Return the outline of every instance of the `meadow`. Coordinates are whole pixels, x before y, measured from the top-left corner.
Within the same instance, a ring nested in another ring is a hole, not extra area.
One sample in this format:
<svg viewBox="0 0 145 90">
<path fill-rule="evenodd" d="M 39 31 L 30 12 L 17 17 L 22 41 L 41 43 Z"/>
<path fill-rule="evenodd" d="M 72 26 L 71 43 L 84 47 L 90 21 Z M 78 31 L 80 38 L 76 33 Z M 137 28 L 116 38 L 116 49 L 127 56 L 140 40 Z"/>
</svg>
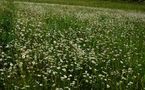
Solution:
<svg viewBox="0 0 145 90">
<path fill-rule="evenodd" d="M 145 5 L 145 1 L 143 0 L 141 1 L 144 1 L 144 2 L 140 2 L 140 3 L 136 1 L 140 1 L 142 0 L 14 0 L 16 1 L 33 2 L 44 3 L 48 3 L 53 4 L 51 3 L 55 4 L 70 5 L 84 6 L 95 7 L 107 8 L 116 9 L 128 10 L 141 11 L 145 12 Z"/>
<path fill-rule="evenodd" d="M 24 2 L 17 2 L 11 3 L 0 3 L 0 90 L 145 90 L 145 22 L 145 13 L 143 12 L 127 11 L 115 9 L 99 8 L 80 6 L 67 5 L 53 4 L 42 3 Z"/>
</svg>

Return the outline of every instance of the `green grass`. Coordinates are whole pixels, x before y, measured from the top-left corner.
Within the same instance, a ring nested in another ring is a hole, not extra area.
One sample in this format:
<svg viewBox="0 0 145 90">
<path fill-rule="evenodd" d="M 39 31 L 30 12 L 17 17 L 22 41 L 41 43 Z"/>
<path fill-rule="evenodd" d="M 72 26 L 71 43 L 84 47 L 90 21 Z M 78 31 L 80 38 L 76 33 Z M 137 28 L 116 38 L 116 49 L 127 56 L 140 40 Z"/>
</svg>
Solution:
<svg viewBox="0 0 145 90">
<path fill-rule="evenodd" d="M 141 3 L 143 4 L 135 3 L 125 2 L 121 1 L 123 2 L 119 1 L 111 1 L 107 0 L 109 1 L 105 0 L 107 1 L 101 0 L 15 0 L 18 1 L 28 1 L 33 2 L 48 3 L 60 4 L 73 5 L 79 5 L 83 6 L 98 7 L 109 8 L 113 9 L 117 9 L 130 10 L 141 11 L 145 11 L 145 4 Z"/>
<path fill-rule="evenodd" d="M 139 90 L 143 90 L 145 87 L 145 46 L 145 14 L 140 12 L 129 12 L 120 10 L 116 10 L 100 8 L 94 8 L 77 6 L 63 5 L 48 4 L 44 3 L 16 2 L 15 5 L 15 15 L 8 16 L 11 12 L 6 13 L 2 12 L 1 20 L 8 23 L 1 23 L 5 26 L 11 26 L 6 29 L 11 30 L 8 32 L 8 36 L 15 36 L 9 42 L 1 41 L 1 42 L 7 44 L 3 47 L 0 43 L 0 64 L 2 65 L 0 68 L 0 82 L 2 89 L 7 90 L 18 90 L 22 89 L 29 90 L 71 90 L 83 90 Z M 0 37 L 7 39 L 4 35 Z M 15 23 L 11 25 L 8 24 L 11 22 Z M 3 48 L 7 49 L 6 52 Z M 3 7 L 1 4 L 1 10 Z M 0 29 L 2 33 L 3 29 Z M 8 11 L 11 10 L 9 7 Z M 4 20 L 3 19 L 6 16 Z"/>
<path fill-rule="evenodd" d="M 13 46 L 14 42 L 13 44 L 14 36 L 13 28 L 14 24 L 14 7 L 12 2 L 0 2 L 0 70 L 4 69 L 2 68 L 9 67 L 9 64 L 3 65 L 5 64 L 3 60 L 6 60 L 7 63 L 11 63 L 9 62 L 13 63 L 15 62 L 14 60 L 15 48 Z M 3 80 L 4 78 L 1 72 L 1 70 L 0 72 L 1 73 L 0 76 L 0 89 L 3 90 L 4 88 L 4 80 Z M 5 55 L 7 55 L 10 57 L 6 59 Z M 10 45 L 12 46 L 8 47 L 6 46 Z"/>
</svg>

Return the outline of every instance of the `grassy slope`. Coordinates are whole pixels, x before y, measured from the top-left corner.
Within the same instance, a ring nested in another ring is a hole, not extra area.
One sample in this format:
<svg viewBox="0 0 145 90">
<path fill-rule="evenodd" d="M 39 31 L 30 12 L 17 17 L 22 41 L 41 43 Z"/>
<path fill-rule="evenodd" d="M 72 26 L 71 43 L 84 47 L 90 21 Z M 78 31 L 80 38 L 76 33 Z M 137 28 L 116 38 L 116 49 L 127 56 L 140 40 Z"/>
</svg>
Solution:
<svg viewBox="0 0 145 90">
<path fill-rule="evenodd" d="M 131 10 L 141 11 L 145 11 L 145 5 L 143 4 L 134 3 L 120 2 L 113 2 L 109 1 L 97 0 L 14 0 L 17 1 L 25 1 L 38 2 L 42 2 L 51 3 L 60 4 L 75 5 L 81 5 L 85 6 L 98 7 L 109 8 L 116 9 Z"/>
<path fill-rule="evenodd" d="M 10 68 L 4 68 L 5 71 L 2 71 L 0 75 L 4 78 L 5 86 L 6 90 L 14 89 L 16 85 L 19 89 L 34 90 L 54 90 L 57 88 L 63 88 L 68 87 L 73 90 L 75 89 L 79 90 L 83 88 L 87 90 L 93 89 L 94 90 L 105 90 L 108 88 L 111 90 L 143 90 L 145 83 L 145 62 L 145 54 L 144 56 L 145 49 L 144 44 L 145 46 L 145 25 L 145 14 L 141 13 L 133 13 L 129 12 L 98 8 L 92 8 L 80 7 L 64 5 L 42 4 L 36 3 L 19 3 L 16 8 L 16 26 L 14 32 L 16 37 L 14 43 L 15 41 L 16 55 L 15 63 L 11 64 Z M 6 59 L 4 62 L 10 64 L 6 61 L 9 55 L 5 55 Z M 68 77 L 72 75 L 71 79 L 70 81 Z"/>
</svg>

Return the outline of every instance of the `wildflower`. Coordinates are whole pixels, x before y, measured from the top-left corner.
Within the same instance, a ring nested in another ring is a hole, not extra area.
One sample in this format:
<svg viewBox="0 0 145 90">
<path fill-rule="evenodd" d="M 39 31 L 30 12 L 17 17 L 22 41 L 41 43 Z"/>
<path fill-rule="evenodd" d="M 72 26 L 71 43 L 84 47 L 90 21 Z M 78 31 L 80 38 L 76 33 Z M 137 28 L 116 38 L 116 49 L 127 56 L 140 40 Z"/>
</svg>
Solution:
<svg viewBox="0 0 145 90">
<path fill-rule="evenodd" d="M 110 88 L 110 85 L 107 84 L 107 88 Z"/>
</svg>

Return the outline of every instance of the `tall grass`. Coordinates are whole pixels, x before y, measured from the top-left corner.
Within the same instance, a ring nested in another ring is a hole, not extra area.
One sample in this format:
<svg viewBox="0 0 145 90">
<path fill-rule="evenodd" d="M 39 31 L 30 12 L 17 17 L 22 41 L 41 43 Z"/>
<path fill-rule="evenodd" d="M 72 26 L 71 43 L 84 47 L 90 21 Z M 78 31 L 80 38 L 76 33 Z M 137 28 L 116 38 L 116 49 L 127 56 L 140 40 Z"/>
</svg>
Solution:
<svg viewBox="0 0 145 90">
<path fill-rule="evenodd" d="M 60 4 L 65 5 L 63 4 L 70 5 L 79 5 L 83 6 L 96 7 L 108 8 L 115 9 L 120 9 L 130 11 L 128 10 L 140 11 L 144 12 L 145 10 L 145 3 L 143 3 L 143 2 L 139 4 L 140 3 L 132 2 L 128 2 L 124 0 L 125 1 L 117 0 L 14 0 L 17 1 L 22 1 L 27 2 L 25 1 L 32 2 L 46 3 L 55 4 Z"/>
<path fill-rule="evenodd" d="M 0 69 L 0 78 L 1 86 L 6 90 L 18 90 L 22 89 L 27 90 L 90 90 L 141 90 L 145 89 L 145 46 L 145 13 L 137 13 L 121 11 L 116 11 L 108 9 L 98 9 L 81 7 L 69 6 L 54 5 L 27 3 L 17 3 L 16 8 L 16 13 L 15 17 L 8 18 L 8 20 L 14 22 L 12 25 L 7 31 L 11 32 L 11 34 L 8 33 L 6 38 L 9 36 L 13 37 L 5 43 L 1 50 L 2 50 L 0 60 L 2 62 L 2 66 Z"/>
<path fill-rule="evenodd" d="M 17 3 L 15 9 L 16 11 L 14 16 L 14 9 L 11 14 L 11 8 L 5 10 L 2 15 L 1 19 L 3 22 L 1 25 L 2 30 L 1 34 L 3 39 L 1 41 L 1 48 L 0 61 L 1 65 L 0 70 L 0 81 L 1 89 L 10 90 L 22 90 L 20 89 L 29 90 L 141 90 L 145 89 L 145 46 L 145 13 L 137 13 L 121 11 L 116 11 L 108 9 L 100 9 L 80 7 L 43 4 L 25 3 Z"/>
<path fill-rule="evenodd" d="M 14 8 L 13 1 L 11 0 L 7 0 L 5 1 L 1 1 L 0 14 L 0 69 L 4 68 L 8 68 L 10 67 L 10 63 L 13 62 L 14 62 L 14 51 L 13 44 L 14 36 L 13 31 L 14 27 L 13 29 L 14 21 Z M 4 90 L 5 81 L 6 77 L 5 79 L 3 74 L 5 73 L 1 74 L 0 75 L 0 89 Z M 5 57 L 7 55 L 10 57 Z"/>
</svg>

